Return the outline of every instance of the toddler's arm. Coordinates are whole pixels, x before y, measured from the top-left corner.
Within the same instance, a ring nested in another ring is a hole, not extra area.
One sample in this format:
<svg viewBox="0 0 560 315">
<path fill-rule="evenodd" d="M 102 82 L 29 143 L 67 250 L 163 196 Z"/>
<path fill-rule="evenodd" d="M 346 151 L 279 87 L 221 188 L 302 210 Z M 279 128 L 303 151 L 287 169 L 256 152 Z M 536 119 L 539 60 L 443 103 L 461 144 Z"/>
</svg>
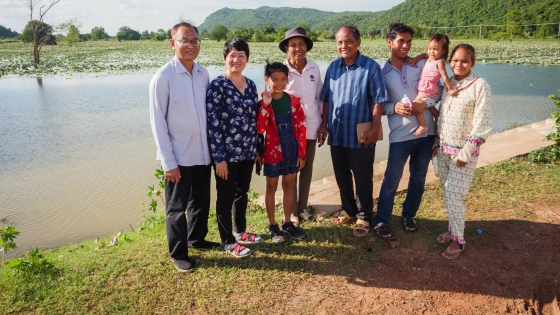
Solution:
<svg viewBox="0 0 560 315">
<path fill-rule="evenodd" d="M 442 60 L 442 62 L 438 62 L 437 65 L 436 65 L 445 84 L 448 90 L 448 94 L 453 97 L 455 97 L 458 93 L 455 89 L 454 91 L 451 81 L 448 76 L 446 70 L 445 64 Z"/>
<path fill-rule="evenodd" d="M 413 65 L 417 62 L 422 59 L 428 59 L 428 55 L 425 53 L 423 53 L 415 57 L 410 57 L 406 59 L 407 64 L 412 65 Z"/>
</svg>

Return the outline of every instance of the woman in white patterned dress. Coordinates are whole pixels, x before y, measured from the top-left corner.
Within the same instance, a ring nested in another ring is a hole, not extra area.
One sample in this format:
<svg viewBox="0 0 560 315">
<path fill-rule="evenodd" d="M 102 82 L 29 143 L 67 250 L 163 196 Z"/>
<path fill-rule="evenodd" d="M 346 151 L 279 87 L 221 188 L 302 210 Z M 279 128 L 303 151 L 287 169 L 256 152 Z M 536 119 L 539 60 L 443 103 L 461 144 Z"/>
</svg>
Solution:
<svg viewBox="0 0 560 315">
<path fill-rule="evenodd" d="M 473 178 L 481 146 L 490 134 L 492 128 L 491 91 L 489 84 L 483 79 L 474 75 L 471 70 L 475 63 L 475 49 L 470 44 L 461 44 L 452 49 L 450 65 L 454 73 L 452 80 L 453 87 L 458 93 L 456 97 L 450 97 L 447 91 L 443 91 L 438 126 L 437 148 L 434 149 L 433 156 L 437 153 L 441 184 L 444 196 L 445 207 L 449 218 L 448 231 L 439 235 L 437 239 L 440 243 L 452 242 L 442 254 L 445 259 L 456 259 L 465 248 L 465 243 L 464 233 L 466 208 L 464 204 Z"/>
</svg>

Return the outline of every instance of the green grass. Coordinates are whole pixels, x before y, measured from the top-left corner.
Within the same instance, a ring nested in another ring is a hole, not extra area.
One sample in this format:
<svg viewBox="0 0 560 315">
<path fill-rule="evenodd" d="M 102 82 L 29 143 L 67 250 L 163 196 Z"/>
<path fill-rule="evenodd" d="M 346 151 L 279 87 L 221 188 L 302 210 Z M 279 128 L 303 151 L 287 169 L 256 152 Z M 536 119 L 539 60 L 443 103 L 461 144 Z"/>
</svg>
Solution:
<svg viewBox="0 0 560 315">
<path fill-rule="evenodd" d="M 151 222 L 154 227 L 121 235 L 117 246 L 100 246 L 109 243 L 109 238 L 77 243 L 42 252 L 55 265 L 56 270 L 7 276 L 12 273 L 7 264 L 0 267 L 0 312 L 8 314 L 229 314 L 266 314 L 291 307 L 297 307 L 297 313 L 314 314 L 326 299 L 335 300 L 340 296 L 339 283 L 344 282 L 362 283 L 375 275 L 376 265 L 382 263 L 388 246 L 372 234 L 362 238 L 353 237 L 349 226 L 336 226 L 329 221 L 304 223 L 303 227 L 307 233 L 306 240 L 272 244 L 267 235 L 267 219 L 265 213 L 253 213 L 248 216 L 248 229 L 266 237 L 263 243 L 250 246 L 254 253 L 249 258 L 237 259 L 220 250 L 207 252 L 192 250 L 189 255 L 200 263 L 193 274 L 177 273 L 168 257 L 165 230 L 161 213 Z M 558 160 L 546 163 L 535 163 L 528 156 L 512 158 L 477 170 L 467 202 L 467 235 L 474 235 L 479 227 L 487 233 L 497 233 L 491 222 L 513 220 L 517 222 L 530 222 L 534 215 L 526 211 L 526 204 L 558 205 L 560 181 Z M 428 183 L 417 219 L 423 231 L 405 237 L 398 217 L 390 221 L 401 248 L 424 247 L 426 252 L 432 250 L 433 234 L 446 228 L 446 219 L 439 182 Z M 210 219 L 208 240 L 219 241 L 214 212 Z M 394 211 L 397 216 L 405 194 L 398 193 Z M 327 308 L 322 311 L 335 314 L 340 310 Z M 478 226 L 469 225 L 473 220 Z M 306 303 L 297 302 L 304 298 Z"/>
<path fill-rule="evenodd" d="M 41 52 L 41 61 L 39 69 L 32 69 L 32 45 L 19 42 L 6 42 L 0 44 L 0 75 L 17 75 L 32 76 L 82 74 L 86 73 L 102 75 L 127 73 L 157 69 L 172 58 L 173 52 L 167 41 L 89 41 L 77 43 L 71 47 L 63 43 L 52 46 L 44 46 Z M 511 42 L 486 40 L 457 40 L 451 39 L 451 46 L 460 43 L 471 43 L 477 50 L 477 62 L 545 65 L 560 65 L 560 40 L 520 40 Z M 249 66 L 261 66 L 268 60 L 283 60 L 287 56 L 278 49 L 278 43 L 250 43 L 250 55 Z M 200 54 L 197 60 L 203 66 L 223 66 L 222 50 L 224 42 L 203 41 Z M 316 42 L 308 55 L 311 60 L 328 63 L 339 57 L 334 42 Z M 380 39 L 372 41 L 364 39 L 360 48 L 361 52 L 377 60 L 385 60 L 388 56 L 389 52 L 385 41 Z M 417 55 L 425 50 L 426 41 L 417 39 L 414 43 L 410 55 Z"/>
</svg>

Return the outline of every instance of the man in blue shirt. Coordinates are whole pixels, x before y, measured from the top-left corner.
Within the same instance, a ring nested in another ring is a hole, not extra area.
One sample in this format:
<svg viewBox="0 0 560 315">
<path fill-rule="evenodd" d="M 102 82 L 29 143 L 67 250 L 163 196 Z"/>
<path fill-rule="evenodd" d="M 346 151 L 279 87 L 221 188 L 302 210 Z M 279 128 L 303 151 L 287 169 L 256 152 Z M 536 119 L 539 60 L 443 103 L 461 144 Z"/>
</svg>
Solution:
<svg viewBox="0 0 560 315">
<path fill-rule="evenodd" d="M 406 63 L 408 53 L 411 47 L 412 38 L 414 33 L 413 29 L 401 23 L 394 23 L 389 28 L 387 34 L 387 43 L 392 53 L 382 70 L 389 95 L 389 100 L 383 104 L 383 114 L 387 115 L 390 131 L 389 139 L 390 143 L 387 166 L 378 201 L 378 207 L 375 222 L 375 231 L 381 238 L 392 241 L 395 237 L 389 229 L 388 224 L 392 214 L 394 203 L 394 199 L 406 162 L 410 158 L 409 165 L 410 175 L 406 198 L 402 210 L 403 231 L 408 232 L 415 232 L 418 228 L 414 219 L 423 195 L 425 180 L 433 146 L 435 133 L 435 126 L 433 117 L 427 107 L 432 106 L 439 100 L 439 96 L 433 99 L 425 99 L 419 102 L 413 102 L 412 109 L 400 101 L 406 95 L 411 99 L 416 99 L 418 92 L 418 81 L 426 60 L 422 59 L 412 66 Z M 415 137 L 414 132 L 419 125 L 415 115 L 423 112 L 429 131 Z"/>
<path fill-rule="evenodd" d="M 357 221 L 354 227 L 354 235 L 363 236 L 367 234 L 373 211 L 373 168 L 375 148 L 381 124 L 382 103 L 388 100 L 386 88 L 379 64 L 372 59 L 361 54 L 358 49 L 361 43 L 360 34 L 357 28 L 353 26 L 343 26 L 336 33 L 336 39 L 337 49 L 341 57 L 330 64 L 327 70 L 321 95 L 321 99 L 324 103 L 322 122 L 319 132 L 319 147 L 323 144 L 328 132 L 328 143 L 331 147 L 331 155 L 335 177 L 339 188 L 342 205 L 342 210 L 333 217 L 333 222 L 338 224 L 347 222 L 355 216 Z M 357 124 L 372 122 L 371 129 L 358 135 Z M 353 188 L 354 181 L 356 185 L 356 195 Z"/>
</svg>

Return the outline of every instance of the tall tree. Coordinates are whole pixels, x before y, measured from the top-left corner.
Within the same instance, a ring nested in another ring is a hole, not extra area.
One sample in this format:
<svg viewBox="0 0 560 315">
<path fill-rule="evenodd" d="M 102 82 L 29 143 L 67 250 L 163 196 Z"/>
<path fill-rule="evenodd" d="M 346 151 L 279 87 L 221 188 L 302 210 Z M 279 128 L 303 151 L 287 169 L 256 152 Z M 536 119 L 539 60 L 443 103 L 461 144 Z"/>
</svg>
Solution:
<svg viewBox="0 0 560 315">
<path fill-rule="evenodd" d="M 52 26 L 46 23 L 41 23 L 37 20 L 29 21 L 26 25 L 21 35 L 21 40 L 25 43 L 33 43 L 34 38 L 32 30 L 32 24 L 41 24 L 41 31 L 38 35 L 39 40 L 43 42 L 45 46 L 46 45 L 56 45 L 56 38 L 53 34 L 54 30 Z"/>
<path fill-rule="evenodd" d="M 134 30 L 127 26 L 123 26 L 119 28 L 119 29 L 116 36 L 118 41 L 125 40 L 139 40 L 141 36 L 139 32 Z"/>
<path fill-rule="evenodd" d="M 40 52 L 41 48 L 45 45 L 48 38 L 42 37 L 39 36 L 43 29 L 47 24 L 43 22 L 44 17 L 49 10 L 55 5 L 62 0 L 53 0 L 48 5 L 41 2 L 41 6 L 39 7 L 39 11 L 38 20 L 33 19 L 34 11 L 37 6 L 37 0 L 29 0 L 31 30 L 33 37 L 33 46 L 34 68 L 37 69 L 40 61 Z"/>
<path fill-rule="evenodd" d="M 101 27 L 95 26 L 97 27 L 93 27 L 90 34 L 92 40 L 105 40 L 109 39 L 109 36 L 105 31 L 103 27 Z"/>
<path fill-rule="evenodd" d="M 367 31 L 367 35 L 370 40 L 370 41 L 375 37 L 377 30 L 372 26 L 370 26 Z"/>
<path fill-rule="evenodd" d="M 80 41 L 80 36 L 79 29 L 82 25 L 78 20 L 74 18 L 67 21 L 57 26 L 57 30 L 58 30 L 66 34 L 64 40 L 71 46 L 75 43 Z"/>
<path fill-rule="evenodd" d="M 227 35 L 229 31 L 224 25 L 220 24 L 218 24 L 210 34 L 210 38 L 217 41 L 223 40 L 227 39 Z"/>
</svg>

